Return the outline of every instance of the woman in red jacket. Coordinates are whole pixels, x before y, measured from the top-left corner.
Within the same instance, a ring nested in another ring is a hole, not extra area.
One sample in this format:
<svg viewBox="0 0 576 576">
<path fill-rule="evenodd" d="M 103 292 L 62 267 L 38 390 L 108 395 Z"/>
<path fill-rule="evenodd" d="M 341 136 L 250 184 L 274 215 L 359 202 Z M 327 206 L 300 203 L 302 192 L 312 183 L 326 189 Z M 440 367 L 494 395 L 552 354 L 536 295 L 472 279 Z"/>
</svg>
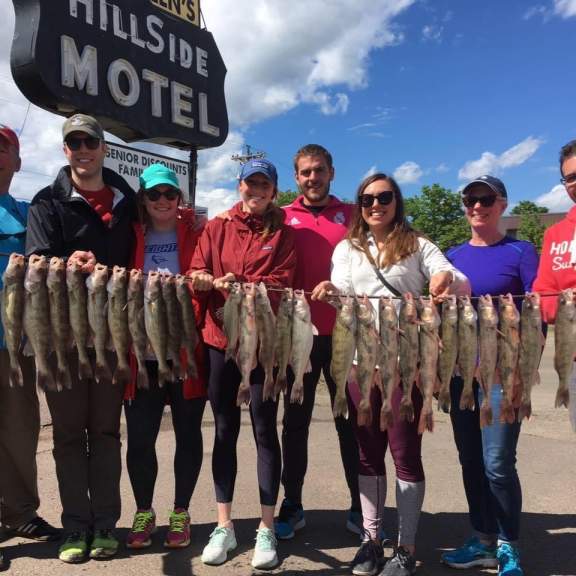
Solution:
<svg viewBox="0 0 576 576">
<path fill-rule="evenodd" d="M 152 507 L 153 494 L 158 468 L 155 447 L 165 405 L 170 404 L 176 443 L 174 462 L 175 492 L 174 508 L 169 515 L 169 527 L 163 546 L 170 548 L 182 548 L 190 544 L 190 519 L 188 508 L 202 464 L 203 452 L 201 425 L 206 399 L 202 362 L 204 354 L 201 342 L 196 349 L 196 362 L 200 376 L 197 380 L 188 378 L 167 383 L 161 388 L 158 384 L 158 365 L 152 354 L 146 364 L 149 381 L 148 389 L 136 388 L 136 369 L 132 381 L 126 389 L 124 406 L 127 424 L 127 466 L 137 508 L 126 542 L 127 548 L 138 549 L 150 547 L 151 537 L 156 528 L 155 513 Z M 132 268 L 142 269 L 145 273 L 155 270 L 166 273 L 175 274 L 186 271 L 201 231 L 192 210 L 180 208 L 182 196 L 175 173 L 161 164 L 154 164 L 145 169 L 140 178 L 141 187 L 137 196 L 140 220 L 135 226 L 136 245 Z"/>
<path fill-rule="evenodd" d="M 231 517 L 231 509 L 237 468 L 236 445 L 240 427 L 240 409 L 237 405 L 237 395 L 241 379 L 240 371 L 234 360 L 225 361 L 226 338 L 222 329 L 221 310 L 225 302 L 225 291 L 230 282 L 263 282 L 267 286 L 286 287 L 292 284 L 295 261 L 293 231 L 284 224 L 284 212 L 273 203 L 277 192 L 277 175 L 275 167 L 265 159 L 250 160 L 243 166 L 238 187 L 241 199 L 229 212 L 227 218 L 215 218 L 208 223 L 200 239 L 191 263 L 194 289 L 209 290 L 203 337 L 208 350 L 208 395 L 214 415 L 216 429 L 212 465 L 217 500 L 218 524 L 203 552 L 202 559 L 205 564 L 218 565 L 226 561 L 228 552 L 234 549 L 237 545 Z M 259 364 L 250 374 L 250 413 L 257 450 L 257 469 L 262 517 L 257 534 L 252 566 L 256 568 L 271 568 L 278 563 L 273 522 L 280 481 L 281 453 L 276 429 L 277 403 L 273 400 L 262 401 L 264 375 Z M 275 296 L 279 292 L 270 292 L 270 297 Z"/>
</svg>

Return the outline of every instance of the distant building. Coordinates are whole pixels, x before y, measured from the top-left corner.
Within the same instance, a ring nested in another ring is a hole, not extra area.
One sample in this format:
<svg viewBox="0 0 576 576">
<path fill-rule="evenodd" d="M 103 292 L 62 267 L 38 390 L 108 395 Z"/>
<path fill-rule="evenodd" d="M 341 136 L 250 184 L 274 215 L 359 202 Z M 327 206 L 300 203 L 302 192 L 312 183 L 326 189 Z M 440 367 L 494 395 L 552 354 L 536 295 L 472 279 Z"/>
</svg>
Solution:
<svg viewBox="0 0 576 576">
<path fill-rule="evenodd" d="M 516 238 L 520 224 L 521 215 L 506 215 L 501 218 L 499 226 L 500 231 L 512 237 Z M 567 213 L 548 213 L 538 214 L 540 222 L 546 226 L 546 228 L 559 221 L 565 217 Z"/>
</svg>

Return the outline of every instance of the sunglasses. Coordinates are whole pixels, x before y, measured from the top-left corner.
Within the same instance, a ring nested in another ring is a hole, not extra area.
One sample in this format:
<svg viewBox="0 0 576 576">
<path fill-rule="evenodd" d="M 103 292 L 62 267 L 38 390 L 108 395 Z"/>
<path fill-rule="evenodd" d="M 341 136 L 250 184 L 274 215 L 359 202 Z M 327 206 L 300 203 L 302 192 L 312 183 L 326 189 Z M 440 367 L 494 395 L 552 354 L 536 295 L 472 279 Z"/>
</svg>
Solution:
<svg viewBox="0 0 576 576">
<path fill-rule="evenodd" d="M 462 201 L 463 205 L 467 208 L 472 208 L 478 203 L 485 208 L 493 206 L 495 203 L 498 195 L 494 195 L 480 196 L 476 196 L 466 195 L 462 197 Z"/>
<path fill-rule="evenodd" d="M 155 188 L 151 188 L 144 191 L 144 193 L 150 201 L 157 201 L 163 196 L 166 200 L 171 201 L 177 199 L 180 195 L 180 191 L 174 188 L 170 188 L 163 192 L 162 192 Z"/>
<path fill-rule="evenodd" d="M 562 184 L 567 185 L 565 184 L 571 185 L 575 183 L 576 183 L 576 173 L 571 173 L 560 179 L 560 180 Z"/>
<path fill-rule="evenodd" d="M 379 205 L 389 205 L 394 198 L 394 191 L 383 191 L 378 194 L 374 195 L 368 194 L 364 194 L 360 195 L 359 200 L 360 205 L 364 208 L 369 208 L 373 206 L 376 199 Z"/>
<path fill-rule="evenodd" d="M 92 150 L 96 150 L 100 145 L 101 139 L 94 137 L 78 138 L 80 137 L 70 137 L 65 140 L 66 146 L 72 151 L 78 151 L 81 147 L 83 142 L 87 149 Z"/>
</svg>

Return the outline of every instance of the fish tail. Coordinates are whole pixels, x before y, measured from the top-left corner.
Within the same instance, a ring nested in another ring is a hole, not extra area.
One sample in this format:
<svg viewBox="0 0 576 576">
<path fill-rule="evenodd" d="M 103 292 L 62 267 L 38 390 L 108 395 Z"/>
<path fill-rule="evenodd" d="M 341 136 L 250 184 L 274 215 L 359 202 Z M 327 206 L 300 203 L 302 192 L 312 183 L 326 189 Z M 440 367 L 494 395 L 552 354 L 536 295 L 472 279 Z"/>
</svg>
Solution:
<svg viewBox="0 0 576 576">
<path fill-rule="evenodd" d="M 393 426 L 394 422 L 393 414 L 389 406 L 383 405 L 380 414 L 380 431 L 384 432 Z"/>
<path fill-rule="evenodd" d="M 241 384 L 238 390 L 237 399 L 237 405 L 239 408 L 243 404 L 249 405 L 251 398 L 250 387 L 243 384 Z"/>
<path fill-rule="evenodd" d="M 434 425 L 433 414 L 432 410 L 428 408 L 423 408 L 421 412 L 418 427 L 418 434 L 422 435 L 426 430 L 433 432 Z"/>
<path fill-rule="evenodd" d="M 282 374 L 278 372 L 274 388 L 274 394 L 277 398 L 281 392 L 285 394 L 287 387 L 287 382 L 286 371 Z"/>
<path fill-rule="evenodd" d="M 50 370 L 42 370 L 37 367 L 36 374 L 36 383 L 38 388 L 44 392 L 49 391 L 60 391 L 58 384 L 56 383 Z"/>
<path fill-rule="evenodd" d="M 438 399 L 438 409 L 443 411 L 445 413 L 449 413 L 451 405 L 451 397 L 449 388 L 441 388 Z"/>
<path fill-rule="evenodd" d="M 263 388 L 263 401 L 271 400 L 276 401 L 276 395 L 274 391 L 274 381 L 272 375 L 266 375 L 266 377 Z"/>
<path fill-rule="evenodd" d="M 558 388 L 555 401 L 555 407 L 557 408 L 562 406 L 569 407 L 569 391 L 567 386 L 560 385 Z"/>
<path fill-rule="evenodd" d="M 474 394 L 473 390 L 464 388 L 461 395 L 460 402 L 459 406 L 460 410 L 475 410 L 475 403 Z"/>
<path fill-rule="evenodd" d="M 112 381 L 113 385 L 116 385 L 124 383 L 129 382 L 131 377 L 131 371 L 129 365 L 123 366 L 118 364 L 114 372 Z"/>
<path fill-rule="evenodd" d="M 149 379 L 148 372 L 146 368 L 145 364 L 141 365 L 139 363 L 138 369 L 137 376 L 136 380 L 137 388 L 146 390 L 149 389 Z"/>
<path fill-rule="evenodd" d="M 513 406 L 509 400 L 509 399 L 503 397 L 500 412 L 500 423 L 508 423 L 510 424 L 515 422 L 516 420 L 515 414 Z"/>
<path fill-rule="evenodd" d="M 94 376 L 91 364 L 88 356 L 84 354 L 78 358 L 78 375 L 80 380 L 88 380 L 93 378 Z"/>
<path fill-rule="evenodd" d="M 493 420 L 493 414 L 492 407 L 486 403 L 486 405 L 483 403 L 480 410 L 480 424 L 481 428 L 492 425 Z"/>
<path fill-rule="evenodd" d="M 528 400 L 523 400 L 519 408 L 517 420 L 520 424 L 524 418 L 529 419 L 532 413 L 531 400 L 527 399 Z"/>
<path fill-rule="evenodd" d="M 403 397 L 399 409 L 399 420 L 403 421 L 414 422 L 414 409 L 413 404 L 411 398 L 407 398 Z"/>
<path fill-rule="evenodd" d="M 341 417 L 348 418 L 348 405 L 347 401 L 346 396 L 337 392 L 334 400 L 333 409 L 333 413 L 334 417 Z"/>
<path fill-rule="evenodd" d="M 94 375 L 95 373 L 95 378 L 98 383 L 105 380 L 109 381 L 112 380 L 112 375 L 109 367 L 107 363 L 97 360 L 96 363 L 95 370 Z"/>
<path fill-rule="evenodd" d="M 23 376 L 20 364 L 18 362 L 15 364 L 11 364 L 10 369 L 10 387 L 17 386 L 22 387 L 24 383 L 23 382 Z"/>
<path fill-rule="evenodd" d="M 371 407 L 369 401 L 362 399 L 358 407 L 357 421 L 359 426 L 370 426 L 372 422 L 372 412 Z"/>
<path fill-rule="evenodd" d="M 168 365 L 164 365 L 158 369 L 158 381 L 159 387 L 163 387 L 165 383 L 173 381 L 173 375 L 172 371 Z"/>
<path fill-rule="evenodd" d="M 235 357 L 235 347 L 231 346 L 229 346 L 226 348 L 225 357 L 225 362 L 226 362 L 231 359 L 234 359 Z"/>
<path fill-rule="evenodd" d="M 290 403 L 295 403 L 302 404 L 304 394 L 303 383 L 301 379 L 293 383 L 290 398 Z"/>
<path fill-rule="evenodd" d="M 57 379 L 59 383 L 61 382 L 66 389 L 71 390 L 72 388 L 72 381 L 70 371 L 67 365 L 57 366 Z"/>
</svg>

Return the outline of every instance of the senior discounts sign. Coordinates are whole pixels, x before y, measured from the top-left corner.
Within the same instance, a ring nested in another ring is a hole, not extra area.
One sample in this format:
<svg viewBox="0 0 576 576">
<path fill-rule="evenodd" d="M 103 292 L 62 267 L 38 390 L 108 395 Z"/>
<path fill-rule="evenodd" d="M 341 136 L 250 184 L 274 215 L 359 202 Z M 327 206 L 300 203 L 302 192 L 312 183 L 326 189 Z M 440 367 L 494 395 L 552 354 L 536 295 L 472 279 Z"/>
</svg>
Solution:
<svg viewBox="0 0 576 576">
<path fill-rule="evenodd" d="M 199 27 L 199 0 L 14 0 L 16 23 L 11 56 L 12 73 L 19 88 L 30 101 L 41 107 L 66 116 L 78 110 L 96 116 L 105 129 L 126 141 L 147 140 L 182 148 L 219 146 L 226 138 L 229 127 L 224 92 L 225 66 L 212 35 Z"/>
</svg>

